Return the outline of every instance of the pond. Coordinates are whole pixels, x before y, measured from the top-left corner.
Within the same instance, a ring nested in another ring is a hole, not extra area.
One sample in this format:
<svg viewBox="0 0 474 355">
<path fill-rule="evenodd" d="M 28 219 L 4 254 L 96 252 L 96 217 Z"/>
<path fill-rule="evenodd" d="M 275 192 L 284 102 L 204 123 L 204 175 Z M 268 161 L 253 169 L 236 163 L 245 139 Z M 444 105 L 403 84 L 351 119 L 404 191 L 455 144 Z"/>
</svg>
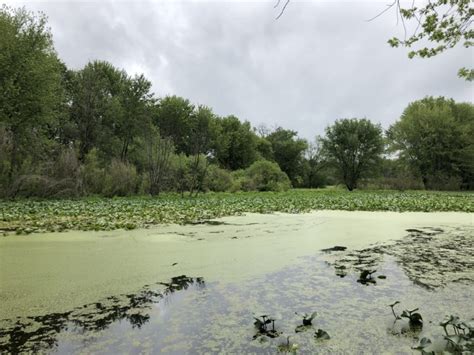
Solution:
<svg viewBox="0 0 474 355">
<path fill-rule="evenodd" d="M 430 350 L 441 351 L 445 345 L 443 330 L 439 325 L 446 315 L 457 315 L 467 322 L 474 318 L 474 223 L 472 214 L 319 211 L 300 215 L 280 214 L 227 217 L 196 225 L 166 225 L 143 230 L 103 232 L 73 232 L 2 237 L 0 244 L 0 352 L 103 353 L 249 353 L 274 353 L 280 350 L 296 350 L 302 353 L 413 353 L 412 347 L 424 337 L 432 339 Z M 389 305 L 400 301 L 394 308 L 396 313 L 417 308 L 423 319 L 423 327 L 413 327 L 403 318 L 396 322 Z M 301 327 L 304 315 L 317 312 L 310 326 Z M 254 324 L 263 314 L 273 320 L 264 325 Z M 328 333 L 329 339 L 315 335 Z"/>
</svg>

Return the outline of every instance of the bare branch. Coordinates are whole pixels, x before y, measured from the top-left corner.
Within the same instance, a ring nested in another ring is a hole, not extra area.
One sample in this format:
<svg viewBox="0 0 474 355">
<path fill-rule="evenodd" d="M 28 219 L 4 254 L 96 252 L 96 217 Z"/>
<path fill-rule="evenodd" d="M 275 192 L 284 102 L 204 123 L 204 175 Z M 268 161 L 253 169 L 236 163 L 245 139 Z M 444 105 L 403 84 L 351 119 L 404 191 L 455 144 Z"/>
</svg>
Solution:
<svg viewBox="0 0 474 355">
<path fill-rule="evenodd" d="M 276 18 L 277 21 L 280 17 L 281 17 L 290 1 L 291 0 L 286 0 L 286 2 L 282 8 L 281 12 L 280 13 Z"/>
<path fill-rule="evenodd" d="M 397 0 L 397 5 L 398 9 L 397 13 L 401 14 L 400 15 L 401 20 L 404 30 L 404 41 L 406 41 L 407 35 L 407 31 L 405 23 L 404 17 L 401 11 L 400 2 L 401 1 Z"/>
<path fill-rule="evenodd" d="M 374 20 L 382 15 L 386 12 L 390 10 L 397 2 L 397 0 L 394 0 L 393 3 L 387 5 L 387 8 L 379 13 L 375 16 L 374 17 L 367 20 L 365 21 L 369 22 Z"/>
</svg>

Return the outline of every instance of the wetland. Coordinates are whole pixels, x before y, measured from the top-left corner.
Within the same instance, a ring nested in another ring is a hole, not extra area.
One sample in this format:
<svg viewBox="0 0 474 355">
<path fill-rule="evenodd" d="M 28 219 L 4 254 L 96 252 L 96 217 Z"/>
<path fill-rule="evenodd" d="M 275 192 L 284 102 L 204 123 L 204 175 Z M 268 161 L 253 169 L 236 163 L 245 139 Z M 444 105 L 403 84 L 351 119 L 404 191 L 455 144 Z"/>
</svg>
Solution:
<svg viewBox="0 0 474 355">
<path fill-rule="evenodd" d="M 278 351 L 305 353 L 336 353 L 359 352 L 416 353 L 422 338 L 431 339 L 425 350 L 438 352 L 448 349 L 440 323 L 448 315 L 459 316 L 465 324 L 472 324 L 474 304 L 472 298 L 474 287 L 474 227 L 472 214 L 456 212 L 421 213 L 330 211 L 303 213 L 246 214 L 213 219 L 208 223 L 182 225 L 170 224 L 143 229 L 106 231 L 77 231 L 6 236 L 0 239 L 1 308 L 0 313 L 0 350 L 7 353 L 30 352 L 71 353 L 214 353 L 218 352 L 273 353 Z M 414 330 L 406 319 L 394 320 L 389 304 L 400 302 L 395 311 L 418 309 L 423 319 L 423 326 Z"/>
</svg>

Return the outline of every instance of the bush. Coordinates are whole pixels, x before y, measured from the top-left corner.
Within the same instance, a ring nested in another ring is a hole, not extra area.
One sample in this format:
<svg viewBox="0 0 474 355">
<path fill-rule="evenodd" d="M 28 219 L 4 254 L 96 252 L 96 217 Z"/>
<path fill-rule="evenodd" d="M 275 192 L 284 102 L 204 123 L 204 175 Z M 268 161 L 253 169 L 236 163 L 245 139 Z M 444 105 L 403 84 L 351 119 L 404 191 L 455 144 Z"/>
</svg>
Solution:
<svg viewBox="0 0 474 355">
<path fill-rule="evenodd" d="M 76 197 L 82 194 L 82 185 L 80 175 L 81 166 L 77 158 L 76 151 L 72 148 L 65 148 L 60 151 L 58 157 L 53 161 L 47 161 L 40 164 L 33 164 L 31 160 L 27 159 L 23 161 L 20 169 L 9 188 L 8 195 L 11 197 L 38 197 L 42 198 L 59 197 Z"/>
<path fill-rule="evenodd" d="M 59 197 L 75 197 L 80 195 L 83 189 L 81 175 L 81 168 L 76 151 L 72 148 L 62 149 L 57 159 L 51 169 L 51 176 L 53 181 L 51 185 L 51 190 L 52 196 Z"/>
<path fill-rule="evenodd" d="M 232 174 L 228 171 L 220 168 L 216 165 L 210 165 L 208 168 L 205 183 L 204 185 L 207 190 L 218 192 L 223 192 L 231 190 L 233 183 L 233 178 Z"/>
<path fill-rule="evenodd" d="M 246 191 L 250 189 L 261 191 L 285 191 L 291 187 L 290 181 L 287 175 L 282 171 L 277 163 L 272 162 L 265 160 L 260 160 L 253 163 L 250 167 L 245 170 L 245 174 L 247 181 L 242 181 L 242 188 Z"/>
<path fill-rule="evenodd" d="M 374 190 L 372 189 L 393 190 L 397 190 L 401 191 L 410 190 L 423 190 L 424 186 L 422 180 L 419 178 L 414 177 L 410 175 L 402 175 L 395 177 L 384 177 L 372 179 L 368 179 L 361 181 L 360 187 L 363 189 L 367 189 Z"/>
<path fill-rule="evenodd" d="M 85 157 L 85 161 L 83 166 L 81 172 L 84 188 L 86 194 L 100 194 L 104 191 L 105 175 L 105 170 L 101 166 L 98 156 L 98 151 L 94 147 Z"/>
<path fill-rule="evenodd" d="M 453 191 L 460 190 L 462 183 L 462 178 L 459 176 L 455 176 L 447 174 L 442 172 L 439 172 L 427 177 L 426 188 L 432 190 L 438 190 Z"/>
<path fill-rule="evenodd" d="M 136 168 L 131 164 L 114 159 L 107 168 L 104 181 L 104 187 L 103 194 L 110 197 L 115 196 L 127 196 L 136 193 L 137 183 L 138 182 Z"/>
</svg>

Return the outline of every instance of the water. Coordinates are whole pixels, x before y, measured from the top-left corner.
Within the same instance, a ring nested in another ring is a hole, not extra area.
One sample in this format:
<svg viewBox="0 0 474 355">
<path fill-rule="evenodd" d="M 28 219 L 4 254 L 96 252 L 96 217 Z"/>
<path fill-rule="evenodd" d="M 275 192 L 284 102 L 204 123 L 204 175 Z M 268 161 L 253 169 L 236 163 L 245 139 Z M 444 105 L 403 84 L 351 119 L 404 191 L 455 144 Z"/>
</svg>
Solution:
<svg viewBox="0 0 474 355">
<path fill-rule="evenodd" d="M 302 353 L 417 353 L 410 348 L 423 336 L 434 340 L 434 350 L 441 350 L 444 345 L 442 328 L 437 324 L 448 314 L 456 314 L 467 320 L 474 317 L 472 251 L 474 235 L 471 224 L 440 223 L 439 219 L 436 227 L 443 231 L 432 236 L 411 234 L 403 229 L 404 239 L 371 247 L 332 251 L 320 250 L 342 243 L 335 237 L 332 244 L 326 243 L 297 256 L 283 252 L 282 248 L 291 244 L 291 240 L 260 249 L 260 257 L 251 266 L 256 270 L 249 278 L 249 265 L 241 265 L 246 277 L 218 277 L 229 273 L 212 273 L 203 267 L 191 267 L 186 270 L 186 276 L 179 273 L 185 261 L 181 259 L 174 266 L 166 260 L 171 277 L 166 277 L 159 263 L 149 263 L 149 275 L 156 275 L 154 280 L 137 287 L 131 286 L 124 292 L 104 291 L 91 302 L 78 303 L 71 294 L 71 300 L 54 307 L 54 286 L 49 294 L 53 305 L 48 306 L 51 312 L 39 311 L 34 307 L 0 321 L 0 352 L 103 353 L 270 353 L 275 353 L 287 340 Z M 233 235 L 227 230 L 217 234 L 215 229 L 194 230 L 183 228 L 180 232 L 194 231 L 192 246 L 213 242 L 204 232 L 210 233 L 217 243 L 230 247 L 235 243 L 242 243 L 243 249 L 253 247 L 252 238 L 243 238 L 250 230 L 278 230 L 267 221 L 274 220 L 270 216 L 258 225 L 236 225 Z M 445 254 L 439 245 L 445 245 L 447 241 L 455 241 L 459 251 L 449 256 L 456 272 L 450 272 L 448 263 L 439 270 L 427 267 L 421 273 L 418 259 L 407 257 L 417 252 L 416 243 L 435 260 Z M 406 321 L 394 321 L 389 305 L 395 301 L 402 302 L 396 308 L 397 312 L 418 307 L 424 321 L 423 330 L 411 331 Z M 275 320 L 276 339 L 265 336 L 254 325 L 254 318 L 266 314 Z M 317 312 L 313 325 L 303 332 L 296 333 L 295 328 L 302 323 L 303 314 Z M 360 283 L 360 272 L 365 269 L 376 270 L 372 277 L 374 282 Z M 280 261 L 279 267 L 267 267 L 273 261 L 265 253 L 290 258 L 289 262 Z M 315 339 L 317 329 L 325 330 L 332 337 L 327 340 Z M 274 239 L 262 238 L 258 245 L 265 245 Z M 458 255 L 464 261 L 458 264 L 452 255 Z M 188 240 L 181 240 L 175 247 L 187 245 Z M 223 228 L 218 223 L 204 228 Z M 196 265 L 202 265 L 206 260 L 196 260 Z M 304 242 L 295 236 L 292 242 Z M 463 278 L 452 279 L 459 272 Z M 318 231 L 314 222 L 310 230 Z M 229 239 L 236 236 L 242 240 Z"/>
</svg>

